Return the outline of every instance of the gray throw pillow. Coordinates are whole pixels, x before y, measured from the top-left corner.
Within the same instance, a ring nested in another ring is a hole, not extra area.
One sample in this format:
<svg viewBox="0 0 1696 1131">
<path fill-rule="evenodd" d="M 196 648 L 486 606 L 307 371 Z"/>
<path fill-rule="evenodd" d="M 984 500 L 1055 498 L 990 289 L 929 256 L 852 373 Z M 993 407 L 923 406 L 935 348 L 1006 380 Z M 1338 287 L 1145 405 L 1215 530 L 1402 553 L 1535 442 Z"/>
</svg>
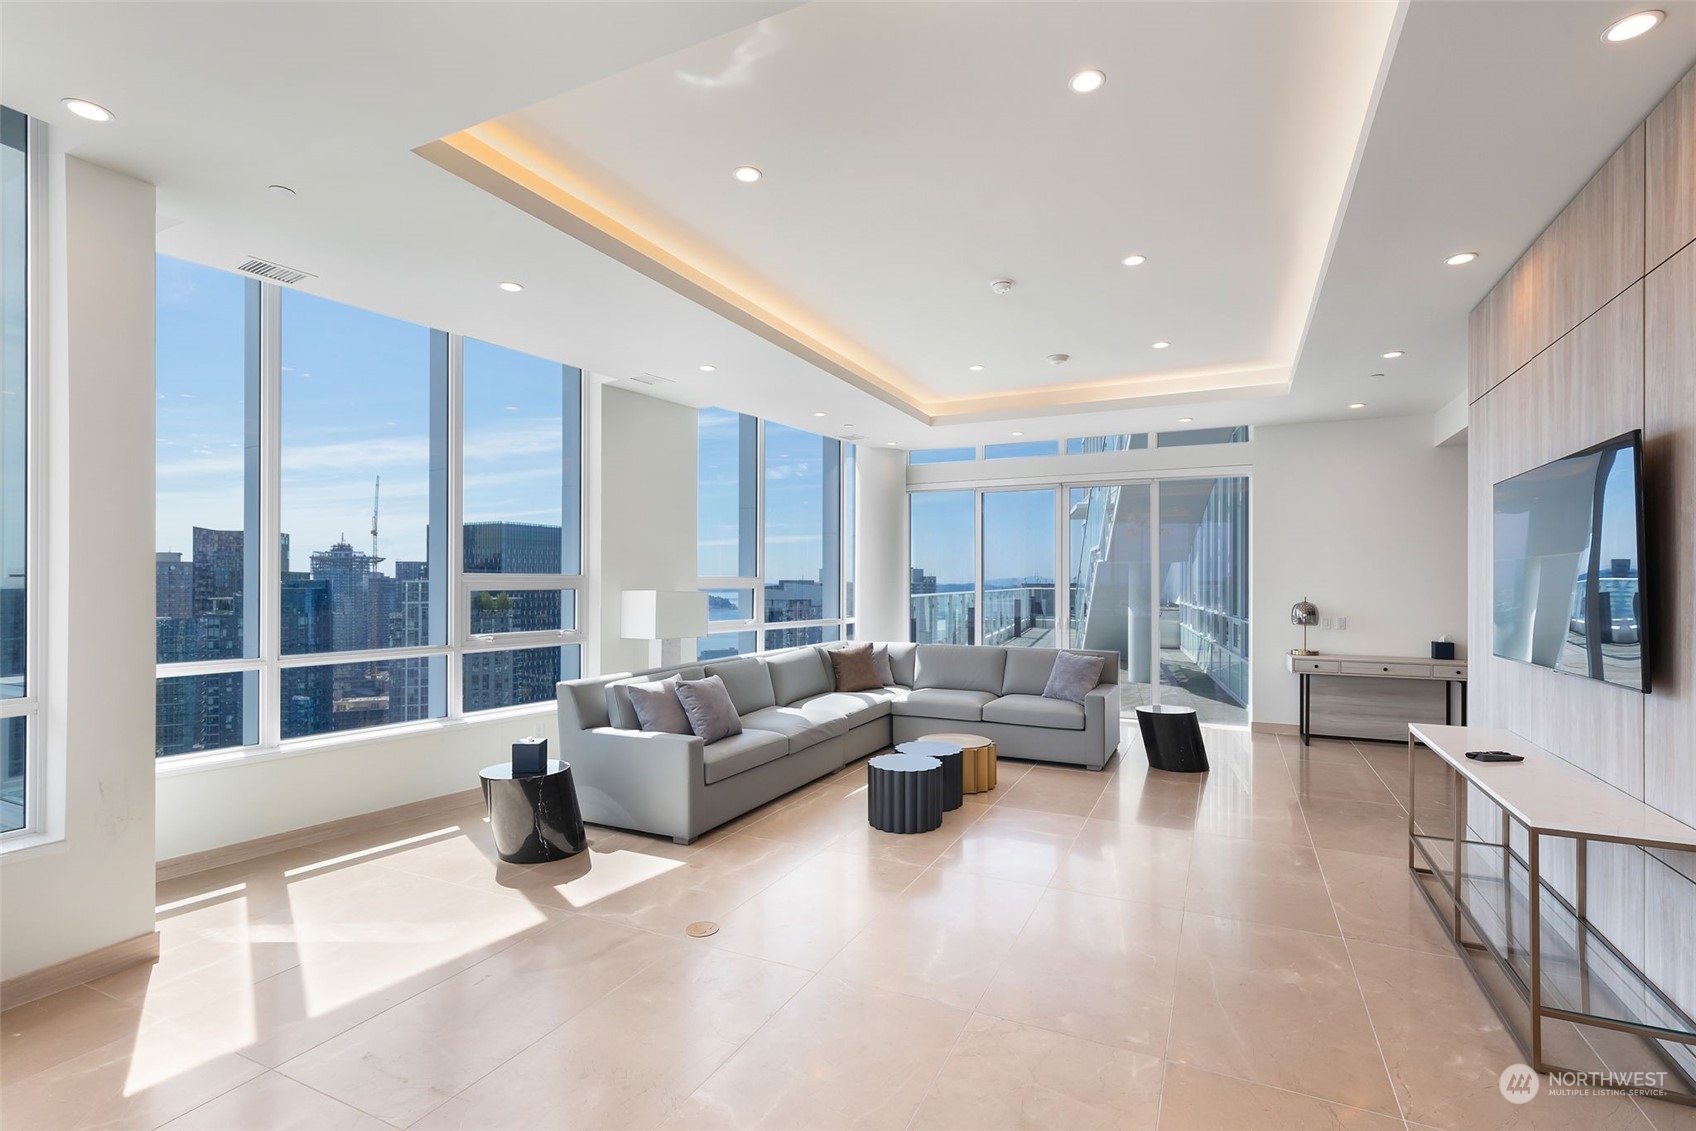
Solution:
<svg viewBox="0 0 1696 1131">
<path fill-rule="evenodd" d="M 673 676 L 657 682 L 630 683 L 624 686 L 642 731 L 688 735 L 693 733 L 690 722 L 677 695 L 678 676 Z"/>
<path fill-rule="evenodd" d="M 1041 696 L 1083 704 L 1086 696 L 1098 683 L 1104 661 L 1102 657 L 1063 651 L 1056 656 L 1055 664 Z"/>
<path fill-rule="evenodd" d="M 678 680 L 676 695 L 694 733 L 710 744 L 722 738 L 741 733 L 743 729 L 734 704 L 722 679 L 715 675 L 698 680 Z"/>
<path fill-rule="evenodd" d="M 881 681 L 881 686 L 889 686 L 895 684 L 895 680 L 892 669 L 887 645 L 880 645 L 873 646 L 872 655 L 872 666 L 877 678 Z"/>
</svg>

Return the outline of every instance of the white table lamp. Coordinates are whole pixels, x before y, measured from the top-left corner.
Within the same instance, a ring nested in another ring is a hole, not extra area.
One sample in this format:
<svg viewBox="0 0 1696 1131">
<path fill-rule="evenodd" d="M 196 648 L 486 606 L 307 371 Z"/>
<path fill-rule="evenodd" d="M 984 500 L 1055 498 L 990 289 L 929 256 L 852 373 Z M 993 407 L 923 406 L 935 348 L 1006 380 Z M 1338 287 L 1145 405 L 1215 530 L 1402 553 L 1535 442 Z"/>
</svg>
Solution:
<svg viewBox="0 0 1696 1131">
<path fill-rule="evenodd" d="M 622 592 L 622 638 L 651 641 L 650 664 L 657 667 L 674 666 L 682 662 L 682 639 L 706 635 L 709 627 L 707 594 L 696 591 L 662 591 L 644 590 Z"/>
</svg>

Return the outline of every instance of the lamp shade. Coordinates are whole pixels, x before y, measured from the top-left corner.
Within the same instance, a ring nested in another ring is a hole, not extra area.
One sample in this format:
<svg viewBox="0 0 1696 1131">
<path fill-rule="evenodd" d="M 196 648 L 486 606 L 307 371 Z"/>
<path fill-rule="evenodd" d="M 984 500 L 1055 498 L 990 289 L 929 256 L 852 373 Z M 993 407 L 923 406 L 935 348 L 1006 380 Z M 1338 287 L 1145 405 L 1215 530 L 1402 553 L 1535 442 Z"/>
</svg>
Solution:
<svg viewBox="0 0 1696 1131">
<path fill-rule="evenodd" d="M 1290 613 L 1291 624 L 1303 626 L 1310 626 L 1318 623 L 1318 611 L 1315 605 L 1304 598 L 1292 606 Z"/>
<path fill-rule="evenodd" d="M 709 627 L 707 594 L 696 591 L 644 591 L 623 591 L 622 596 L 621 634 L 623 638 L 654 641 L 688 638 L 706 635 Z"/>
</svg>

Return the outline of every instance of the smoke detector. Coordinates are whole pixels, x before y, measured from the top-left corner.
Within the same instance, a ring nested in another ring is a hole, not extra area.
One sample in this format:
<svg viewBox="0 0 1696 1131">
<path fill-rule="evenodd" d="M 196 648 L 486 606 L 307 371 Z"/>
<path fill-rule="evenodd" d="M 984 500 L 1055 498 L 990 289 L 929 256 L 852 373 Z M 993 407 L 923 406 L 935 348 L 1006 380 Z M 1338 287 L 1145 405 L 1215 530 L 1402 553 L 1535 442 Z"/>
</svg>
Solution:
<svg viewBox="0 0 1696 1131">
<path fill-rule="evenodd" d="M 992 292 L 998 295 L 1004 295 L 1010 292 L 1014 286 L 1014 282 L 1009 279 L 998 279 L 990 283 L 990 288 Z"/>
<path fill-rule="evenodd" d="M 1069 360 L 1069 355 L 1062 353 L 1055 353 L 1047 356 L 1046 360 L 1052 365 L 1059 365 L 1063 364 Z"/>
</svg>

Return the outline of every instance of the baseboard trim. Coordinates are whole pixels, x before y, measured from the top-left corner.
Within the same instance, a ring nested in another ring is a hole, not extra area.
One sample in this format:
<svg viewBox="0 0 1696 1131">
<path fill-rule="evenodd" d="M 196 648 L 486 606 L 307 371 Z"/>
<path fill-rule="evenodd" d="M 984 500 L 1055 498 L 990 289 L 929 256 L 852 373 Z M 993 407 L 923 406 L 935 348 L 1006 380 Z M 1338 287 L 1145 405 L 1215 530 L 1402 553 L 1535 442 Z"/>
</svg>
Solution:
<svg viewBox="0 0 1696 1131">
<path fill-rule="evenodd" d="M 1299 724 L 1291 724 L 1256 721 L 1251 724 L 1251 732 L 1276 735 L 1299 736 L 1300 732 Z"/>
<path fill-rule="evenodd" d="M 277 852 L 303 847 L 333 838 L 379 828 L 415 818 L 462 807 L 482 800 L 481 787 L 305 827 L 159 861 L 156 865 L 156 881 L 165 881 L 227 865 L 241 863 Z"/>
<path fill-rule="evenodd" d="M 155 930 L 16 977 L 0 982 L 0 1009 L 10 1009 L 137 965 L 155 963 L 160 956 L 160 936 Z"/>
</svg>

